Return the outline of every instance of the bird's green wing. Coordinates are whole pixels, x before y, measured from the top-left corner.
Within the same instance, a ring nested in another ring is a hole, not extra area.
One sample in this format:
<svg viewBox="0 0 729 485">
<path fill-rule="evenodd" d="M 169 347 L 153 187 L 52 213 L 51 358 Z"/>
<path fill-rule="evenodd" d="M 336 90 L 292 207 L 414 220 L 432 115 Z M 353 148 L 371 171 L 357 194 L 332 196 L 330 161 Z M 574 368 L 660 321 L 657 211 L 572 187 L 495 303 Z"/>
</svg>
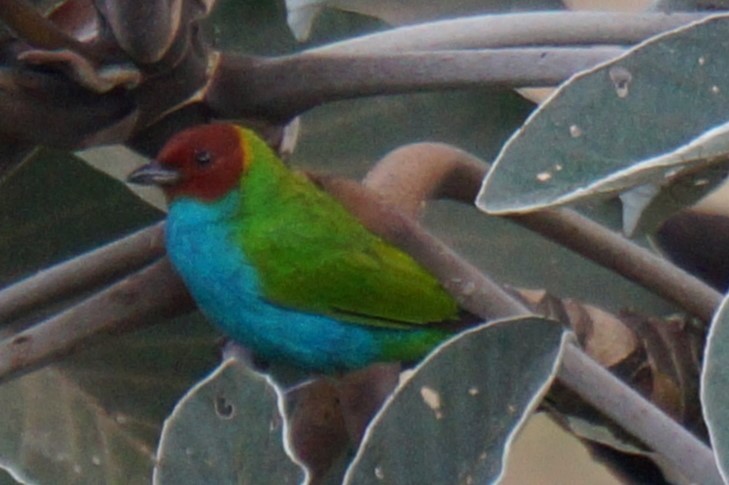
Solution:
<svg viewBox="0 0 729 485">
<path fill-rule="evenodd" d="M 280 162 L 255 159 L 242 182 L 243 202 L 236 226 L 239 242 L 243 246 L 246 256 L 257 270 L 265 297 L 273 303 L 302 311 L 328 315 L 340 320 L 378 326 L 399 327 L 457 320 L 459 312 L 457 303 L 443 288 L 436 279 L 408 255 L 368 231 L 332 197 L 317 188 L 302 176 L 290 172 Z"/>
</svg>

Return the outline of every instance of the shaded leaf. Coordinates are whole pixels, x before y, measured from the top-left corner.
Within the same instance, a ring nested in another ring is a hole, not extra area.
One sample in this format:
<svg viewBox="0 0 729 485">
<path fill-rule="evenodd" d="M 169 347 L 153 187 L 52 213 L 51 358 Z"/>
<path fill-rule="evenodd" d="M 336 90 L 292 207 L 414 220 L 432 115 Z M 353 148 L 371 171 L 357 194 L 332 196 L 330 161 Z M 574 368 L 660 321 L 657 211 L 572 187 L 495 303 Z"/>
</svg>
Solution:
<svg viewBox="0 0 729 485">
<path fill-rule="evenodd" d="M 708 335 L 704 357 L 704 365 L 701 377 L 701 401 L 712 445 L 716 455 L 720 471 L 725 482 L 729 482 L 729 408 L 727 404 L 727 396 L 729 396 L 729 298 L 725 298 L 713 321 Z"/>
<path fill-rule="evenodd" d="M 10 472 L 10 471 L 2 467 L 0 463 L 0 485 L 15 485 L 19 483 L 24 483 L 16 480 Z"/>
<path fill-rule="evenodd" d="M 278 55 L 290 53 L 305 47 L 296 42 L 286 22 L 287 13 L 284 2 L 261 0 L 243 2 L 232 0 L 222 0 L 217 2 L 211 15 L 202 22 L 218 49 L 260 55 Z M 307 47 L 318 44 L 351 37 L 381 29 L 383 24 L 375 19 L 361 15 L 339 11 L 330 11 L 331 14 L 324 15 Z"/>
<path fill-rule="evenodd" d="M 158 219 L 160 212 L 151 208 L 130 195 L 127 189 L 121 184 L 88 167 L 85 163 L 63 152 L 43 149 L 27 163 L 5 184 L 0 192 L 0 285 L 5 285 L 24 275 L 129 233 Z"/>
<path fill-rule="evenodd" d="M 160 484 L 247 483 L 300 483 L 307 473 L 290 453 L 285 442 L 286 428 L 282 413 L 283 396 L 269 378 L 251 370 L 236 359 L 228 359 L 208 377 L 193 387 L 179 403 L 166 421 L 157 455 L 158 464 L 155 468 L 154 483 Z"/>
<path fill-rule="evenodd" d="M 478 200 L 479 208 L 494 213 L 525 212 L 619 190 L 654 179 L 674 176 L 684 167 L 710 164 L 725 159 L 729 146 L 726 123 L 729 106 L 729 59 L 723 54 L 729 45 L 729 17 L 714 18 L 655 37 L 615 60 L 577 76 L 560 88 L 556 94 L 537 111 L 506 145 L 486 179 Z"/>
<path fill-rule="evenodd" d="M 96 169 L 120 181 L 125 181 L 127 176 L 135 169 L 149 161 L 147 158 L 122 145 L 111 145 L 98 147 L 77 151 L 75 155 Z M 166 211 L 166 203 L 162 191 L 157 188 L 152 188 L 129 183 L 128 187 L 133 193 L 152 206 L 162 211 Z"/>
<path fill-rule="evenodd" d="M 701 412 L 698 403 L 698 378 L 700 366 L 699 356 L 704 343 L 703 330 L 688 317 L 675 315 L 660 319 L 627 311 L 612 314 L 592 305 L 567 298 L 559 299 L 542 290 L 517 290 L 520 297 L 535 313 L 560 322 L 572 330 L 581 349 L 594 360 L 610 370 L 673 418 L 689 428 L 697 435 L 705 435 Z M 565 422 L 576 416 L 581 416 L 604 428 L 605 417 L 600 415 L 596 419 L 593 407 L 581 404 L 581 399 L 571 393 L 564 400 L 557 390 L 560 386 L 554 386 L 550 395 L 551 400 L 562 403 L 554 411 L 567 415 Z"/>
<path fill-rule="evenodd" d="M 514 435 L 522 425 L 525 418 L 536 406 L 556 372 L 560 354 L 563 328 L 553 322 L 537 318 L 524 318 L 503 321 L 478 327 L 448 341 L 435 350 L 396 391 L 368 428 L 359 451 L 345 477 L 345 483 L 490 483 L 502 474 L 505 454 Z"/>
<path fill-rule="evenodd" d="M 216 332 L 197 315 L 129 335 L 111 336 L 97 340 L 98 344 L 56 364 L 0 385 L 0 411 L 4 419 L 0 432 L 0 462 L 17 476 L 38 483 L 150 483 L 153 455 L 164 418 L 187 388 L 218 360 L 215 345 Z M 159 212 L 151 209 L 130 194 L 123 185 L 92 169 L 77 159 L 56 151 L 43 150 L 13 176 L 0 195 L 0 283 L 5 284 L 27 273 L 127 233 L 158 218 Z M 5 335 L 18 328 L 16 324 L 1 327 Z M 40 317 L 49 309 L 37 309 Z"/>
<path fill-rule="evenodd" d="M 150 483 L 154 451 L 163 419 L 192 380 L 210 367 L 215 359 L 209 329 L 192 319 L 185 326 L 180 320 L 173 326 L 158 327 L 116 339 L 54 366 L 48 367 L 0 386 L 0 407 L 5 423 L 0 432 L 0 455 L 4 464 L 13 470 L 16 476 L 38 483 Z M 185 331 L 184 335 L 176 336 L 178 331 Z"/>
<path fill-rule="evenodd" d="M 709 167 L 693 171 L 685 170 L 661 184 L 649 184 L 636 187 L 620 195 L 623 206 L 624 233 L 630 237 L 640 234 L 653 234 L 663 222 L 678 211 L 699 201 L 709 192 L 724 182 L 727 174 L 727 163 L 717 163 Z M 647 197 L 642 197 L 639 193 L 647 190 Z"/>
</svg>

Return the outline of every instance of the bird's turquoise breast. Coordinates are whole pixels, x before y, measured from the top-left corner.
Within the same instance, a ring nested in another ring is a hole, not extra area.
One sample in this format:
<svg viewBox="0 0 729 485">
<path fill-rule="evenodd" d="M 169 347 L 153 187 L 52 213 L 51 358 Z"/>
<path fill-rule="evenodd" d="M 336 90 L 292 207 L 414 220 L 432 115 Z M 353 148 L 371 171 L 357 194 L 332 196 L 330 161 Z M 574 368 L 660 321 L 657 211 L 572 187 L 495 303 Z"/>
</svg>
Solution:
<svg viewBox="0 0 729 485">
<path fill-rule="evenodd" d="M 408 347 L 411 339 L 420 339 L 417 331 L 374 329 L 356 324 L 344 323 L 324 316 L 299 312 L 271 304 L 262 296 L 257 273 L 234 238 L 233 216 L 238 210 L 240 195 L 234 192 L 214 203 L 203 203 L 192 199 L 180 198 L 171 205 L 166 231 L 168 255 L 202 312 L 225 333 L 266 359 L 281 361 L 312 370 L 323 372 L 331 372 L 362 367 L 374 361 L 391 360 L 398 352 L 398 347 Z M 238 217 L 237 224 L 242 222 Z"/>
</svg>

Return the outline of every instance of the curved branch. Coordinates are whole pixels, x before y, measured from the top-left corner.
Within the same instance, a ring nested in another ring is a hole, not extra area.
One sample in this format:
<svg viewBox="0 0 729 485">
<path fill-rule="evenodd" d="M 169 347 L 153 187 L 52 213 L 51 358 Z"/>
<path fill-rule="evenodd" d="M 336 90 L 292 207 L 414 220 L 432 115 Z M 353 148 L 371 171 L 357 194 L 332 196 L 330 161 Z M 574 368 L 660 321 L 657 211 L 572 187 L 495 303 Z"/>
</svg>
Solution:
<svg viewBox="0 0 729 485">
<path fill-rule="evenodd" d="M 262 59 L 222 54 L 206 94 L 206 103 L 218 118 L 239 118 L 243 116 L 254 116 L 276 121 L 286 121 L 322 103 L 365 96 L 410 93 L 419 91 L 475 87 L 514 87 L 547 86 L 559 84 L 577 72 L 613 58 L 623 53 L 623 49 L 612 47 L 592 48 L 524 48 L 458 51 L 413 52 L 394 54 L 389 52 L 369 55 L 319 55 L 312 52 L 277 58 Z"/>
<path fill-rule="evenodd" d="M 42 271 L 0 291 L 0 322 L 7 322 L 25 312 L 49 305 L 60 300 L 103 285 L 145 265 L 164 254 L 163 224 L 159 223 L 124 238 L 85 254 Z"/>
<path fill-rule="evenodd" d="M 350 54 L 396 53 L 410 51 L 457 49 L 475 49 L 542 45 L 563 46 L 568 45 L 633 44 L 655 35 L 707 17 L 707 13 L 648 13 L 578 12 L 534 12 L 522 13 L 474 16 L 402 27 L 335 43 L 305 51 L 311 54 Z"/>
<path fill-rule="evenodd" d="M 722 295 L 705 283 L 671 263 L 573 210 L 565 209 L 554 209 L 507 217 L 512 220 L 641 285 L 659 296 L 676 303 L 689 312 L 707 321 L 711 320 L 722 299 Z M 471 154 L 445 144 L 422 143 L 402 147 L 388 154 L 367 176 L 364 183 L 384 186 L 390 202 L 406 209 L 410 214 L 417 215 L 422 208 L 422 201 L 435 197 L 445 197 L 472 204 L 488 168 L 487 164 Z"/>
<path fill-rule="evenodd" d="M 685 474 L 693 483 L 722 484 L 712 450 L 663 412 L 588 356 L 572 342 L 565 346 L 562 363 L 557 377 L 563 384 L 668 460 L 676 469 Z M 365 184 L 374 189 L 393 206 L 416 218 L 422 210 L 424 202 L 431 198 L 446 197 L 472 204 L 488 166 L 467 152 L 442 144 L 419 143 L 402 147 L 385 156 L 366 177 Z M 550 217 L 540 219 L 543 213 L 520 216 L 529 228 L 536 218 L 535 228 L 544 228 L 543 222 L 554 222 L 559 229 L 550 231 L 562 245 L 574 236 L 571 232 L 587 222 L 599 228 L 592 232 L 579 232 L 576 237 L 581 239 L 586 253 L 594 242 L 599 252 L 603 243 L 616 244 L 618 236 L 571 211 L 549 211 Z M 483 284 L 478 279 L 488 280 L 481 274 L 476 274 L 473 281 L 477 285 Z M 624 248 L 630 252 L 647 252 L 636 246 Z"/>
</svg>

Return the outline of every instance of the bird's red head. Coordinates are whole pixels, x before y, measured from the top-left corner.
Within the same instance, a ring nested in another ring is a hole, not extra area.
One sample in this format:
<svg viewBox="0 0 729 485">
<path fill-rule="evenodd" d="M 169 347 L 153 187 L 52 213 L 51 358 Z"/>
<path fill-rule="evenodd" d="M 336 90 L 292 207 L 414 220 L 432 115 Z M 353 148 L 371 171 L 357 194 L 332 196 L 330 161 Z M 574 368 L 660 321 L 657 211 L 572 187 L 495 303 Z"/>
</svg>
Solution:
<svg viewBox="0 0 729 485">
<path fill-rule="evenodd" d="M 157 185 L 161 187 L 170 201 L 180 196 L 187 196 L 206 201 L 217 200 L 238 185 L 245 166 L 245 156 L 241 130 L 230 124 L 208 124 L 190 128 L 173 136 L 160 151 L 155 161 L 136 170 L 127 178 L 130 182 L 149 185 Z"/>
</svg>

